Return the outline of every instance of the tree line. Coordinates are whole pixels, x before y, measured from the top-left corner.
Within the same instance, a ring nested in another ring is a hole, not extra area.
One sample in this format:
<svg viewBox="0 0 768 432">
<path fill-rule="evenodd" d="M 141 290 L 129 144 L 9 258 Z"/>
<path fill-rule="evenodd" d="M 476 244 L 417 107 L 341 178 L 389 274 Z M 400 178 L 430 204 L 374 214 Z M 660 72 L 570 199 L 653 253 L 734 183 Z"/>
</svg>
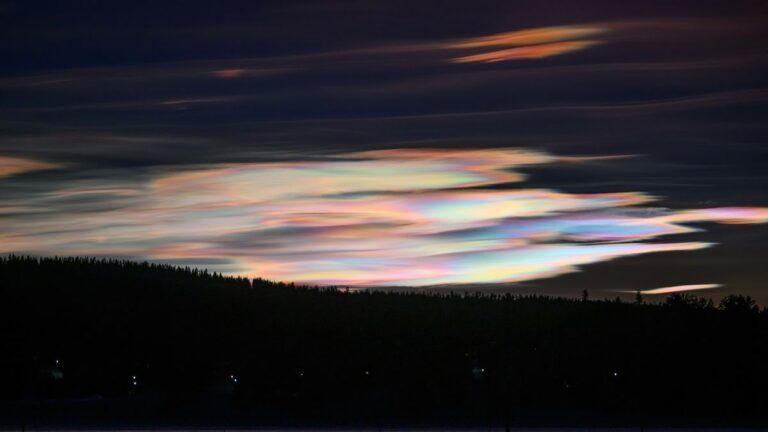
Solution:
<svg viewBox="0 0 768 432">
<path fill-rule="evenodd" d="M 413 424 L 450 426 L 477 425 L 656 423 L 765 425 L 766 415 L 761 395 L 768 387 L 765 366 L 768 355 L 768 313 L 747 296 L 728 296 L 718 304 L 686 294 L 671 294 L 663 304 L 598 300 L 483 294 L 352 291 L 225 276 L 197 269 L 119 260 L 84 258 L 42 258 L 9 256 L 0 258 L 0 424 L 91 422 L 125 424 L 190 422 L 277 425 L 326 424 L 330 425 Z"/>
</svg>

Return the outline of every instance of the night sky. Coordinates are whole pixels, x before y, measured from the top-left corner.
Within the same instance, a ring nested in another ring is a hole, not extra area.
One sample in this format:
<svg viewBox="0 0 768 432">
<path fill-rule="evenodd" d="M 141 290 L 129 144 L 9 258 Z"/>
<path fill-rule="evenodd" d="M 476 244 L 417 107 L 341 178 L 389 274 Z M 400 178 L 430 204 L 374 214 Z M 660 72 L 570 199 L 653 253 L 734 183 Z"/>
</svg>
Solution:
<svg viewBox="0 0 768 432">
<path fill-rule="evenodd" d="M 651 297 L 680 290 L 715 298 L 731 293 L 747 294 L 768 305 L 768 129 L 768 1 L 385 1 L 381 0 L 293 1 L 0 1 L 0 253 L 117 257 L 207 268 L 218 272 L 315 284 L 371 287 L 480 288 L 500 292 L 578 296 L 586 288 L 595 297 L 632 297 L 637 289 Z"/>
</svg>

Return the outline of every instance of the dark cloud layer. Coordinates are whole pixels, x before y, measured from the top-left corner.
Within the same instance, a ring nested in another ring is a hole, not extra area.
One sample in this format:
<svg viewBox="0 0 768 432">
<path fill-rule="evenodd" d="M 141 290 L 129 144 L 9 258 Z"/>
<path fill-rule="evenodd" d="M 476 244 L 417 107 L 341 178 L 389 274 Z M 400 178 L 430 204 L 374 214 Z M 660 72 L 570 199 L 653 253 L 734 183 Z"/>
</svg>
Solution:
<svg viewBox="0 0 768 432">
<path fill-rule="evenodd" d="M 557 155 L 637 155 L 629 159 L 525 167 L 519 170 L 529 175 L 527 185 L 579 194 L 636 191 L 659 197 L 657 205 L 673 208 L 768 207 L 767 153 L 768 73 L 766 2 L 757 1 L 651 1 L 647 2 L 361 1 L 174 1 L 60 2 L 56 1 L 0 1 L 0 57 L 0 155 L 12 168 L 0 168 L 0 206 L 8 216 L 24 197 L 41 196 L 35 218 L 62 209 L 75 213 L 131 208 L 158 173 L 171 174 L 214 164 L 326 160 L 336 154 L 391 148 L 529 148 Z M 606 291 L 680 285 L 724 283 L 710 294 L 743 290 L 768 303 L 765 268 L 765 225 L 706 227 L 689 240 L 720 243 L 717 247 L 688 252 L 638 256 L 588 266 L 579 273 L 512 286 L 503 289 L 574 294 L 587 285 Z M 64 198 L 44 195 L 63 183 L 89 192 Z M 224 263 L 200 258 L 189 264 Z"/>
</svg>

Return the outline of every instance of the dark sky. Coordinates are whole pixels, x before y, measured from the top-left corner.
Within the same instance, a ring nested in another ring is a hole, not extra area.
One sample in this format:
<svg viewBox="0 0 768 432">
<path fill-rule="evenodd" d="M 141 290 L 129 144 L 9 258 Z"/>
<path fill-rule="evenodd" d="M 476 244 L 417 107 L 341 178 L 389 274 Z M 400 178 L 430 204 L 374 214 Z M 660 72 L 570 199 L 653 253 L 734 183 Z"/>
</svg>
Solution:
<svg viewBox="0 0 768 432">
<path fill-rule="evenodd" d="M 766 115 L 768 111 L 768 2 L 764 1 L 340 1 L 24 1 L 0 2 L 0 253 L 114 256 L 204 266 L 218 271 L 300 281 L 368 286 L 461 284 L 514 292 L 577 295 L 586 287 L 597 296 L 617 296 L 618 292 L 693 285 L 704 296 L 747 293 L 768 305 L 768 192 Z"/>
</svg>

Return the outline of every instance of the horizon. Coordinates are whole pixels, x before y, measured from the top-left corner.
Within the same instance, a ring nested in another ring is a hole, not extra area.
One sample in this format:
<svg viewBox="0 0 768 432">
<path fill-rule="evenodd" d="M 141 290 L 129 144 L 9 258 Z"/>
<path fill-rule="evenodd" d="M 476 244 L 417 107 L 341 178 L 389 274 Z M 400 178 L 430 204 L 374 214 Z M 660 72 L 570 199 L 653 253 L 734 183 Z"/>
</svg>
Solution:
<svg viewBox="0 0 768 432">
<path fill-rule="evenodd" d="M 165 426 L 236 428 L 270 427 L 279 430 L 324 426 L 330 429 L 386 427 L 516 430 L 528 426 L 603 426 L 644 427 L 759 426 L 766 422 L 762 391 L 768 383 L 763 360 L 768 348 L 768 308 L 758 308 L 749 297 L 731 295 L 717 305 L 684 292 L 668 296 L 663 304 L 606 300 L 543 297 L 539 295 L 419 293 L 413 291 L 348 293 L 338 289 L 307 288 L 262 280 L 233 279 L 189 269 L 121 261 L 19 258 L 0 260 L 0 321 L 5 349 L 0 361 L 0 425 L 22 430 L 65 429 L 79 426 L 94 429 L 155 428 Z"/>
<path fill-rule="evenodd" d="M 749 295 L 738 293 L 724 295 L 706 296 L 709 290 L 721 287 L 715 284 L 696 286 L 683 286 L 663 287 L 651 290 L 639 291 L 615 290 L 590 292 L 588 288 L 583 288 L 577 297 L 570 295 L 550 295 L 533 292 L 516 294 L 511 292 L 486 289 L 476 284 L 466 285 L 442 285 L 414 287 L 410 286 L 378 286 L 360 287 L 340 285 L 315 285 L 291 281 L 275 280 L 257 276 L 232 275 L 211 271 L 205 267 L 178 265 L 148 260 L 133 260 L 119 257 L 77 256 L 41 256 L 5 254 L 0 256 L 0 260 L 6 261 L 21 260 L 19 261 L 33 260 L 41 264 L 51 260 L 74 260 L 95 265 L 104 264 L 127 264 L 157 266 L 175 271 L 194 272 L 235 281 L 244 280 L 253 286 L 263 283 L 300 289 L 321 290 L 329 290 L 352 294 L 377 293 L 395 293 L 440 296 L 444 294 L 455 294 L 462 296 L 503 299 L 507 298 L 518 299 L 535 298 L 574 301 L 623 302 L 636 304 L 661 306 L 681 301 L 696 305 L 696 300 L 705 300 L 710 307 L 717 307 L 720 300 L 742 298 L 748 302 L 752 300 L 759 309 L 768 310 L 768 306 L 759 303 Z M 669 303 L 670 296 L 679 296 L 671 299 Z"/>
<path fill-rule="evenodd" d="M 5 61 L 0 70 L 0 127 L 0 254 L 103 256 L 209 268 L 217 272 L 310 284 L 367 287 L 467 287 L 491 292 L 579 297 L 582 289 L 629 299 L 639 290 L 649 298 L 682 291 L 719 298 L 739 292 L 768 305 L 768 193 L 765 117 L 768 106 L 767 5 L 758 1 L 654 1 L 632 4 L 595 0 L 579 3 L 502 2 L 298 1 L 284 3 L 205 0 L 62 5 L 52 0 L 0 1 L 0 14 L 8 24 L 0 49 Z"/>
</svg>

